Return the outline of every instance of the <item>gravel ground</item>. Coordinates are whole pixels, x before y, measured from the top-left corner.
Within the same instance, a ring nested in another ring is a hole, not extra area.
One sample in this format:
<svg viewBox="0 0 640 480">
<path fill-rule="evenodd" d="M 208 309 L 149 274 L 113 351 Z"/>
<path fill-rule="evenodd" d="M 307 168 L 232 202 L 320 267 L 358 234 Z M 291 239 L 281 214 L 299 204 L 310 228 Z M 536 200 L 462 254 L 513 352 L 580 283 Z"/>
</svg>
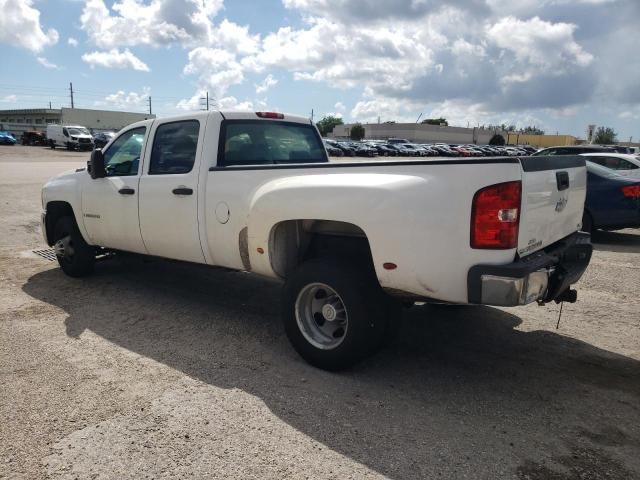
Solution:
<svg viewBox="0 0 640 480">
<path fill-rule="evenodd" d="M 559 330 L 555 329 L 559 306 L 531 306 L 513 309 L 428 305 L 409 309 L 402 334 L 390 348 L 348 372 L 335 375 L 314 369 L 301 361 L 288 344 L 278 318 L 279 285 L 255 276 L 160 260 L 122 259 L 100 263 L 94 276 L 81 280 L 65 277 L 54 263 L 34 255 L 32 250 L 44 247 L 39 230 L 40 186 L 52 174 L 84 164 L 88 154 L 17 146 L 0 149 L 0 478 L 34 479 L 255 478 L 400 478 L 574 480 L 640 478 L 640 233 L 632 230 L 597 235 L 593 262 L 579 286 L 579 302 L 565 307 Z"/>
</svg>

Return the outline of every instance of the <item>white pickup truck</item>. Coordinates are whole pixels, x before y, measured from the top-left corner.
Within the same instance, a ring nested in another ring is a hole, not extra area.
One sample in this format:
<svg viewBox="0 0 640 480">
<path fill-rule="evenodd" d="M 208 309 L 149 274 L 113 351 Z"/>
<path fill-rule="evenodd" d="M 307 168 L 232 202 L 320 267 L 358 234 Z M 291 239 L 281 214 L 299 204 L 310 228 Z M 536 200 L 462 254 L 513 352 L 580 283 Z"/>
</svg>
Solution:
<svg viewBox="0 0 640 480">
<path fill-rule="evenodd" d="M 242 113 L 202 112 L 189 115 L 138 122 L 123 129 L 102 151 L 94 150 L 86 168 L 65 173 L 50 180 L 42 190 L 42 226 L 46 242 L 53 247 L 64 272 L 77 278 L 91 273 L 97 255 L 125 251 L 251 272 L 284 281 L 282 307 L 286 333 L 295 348 L 309 363 L 332 371 L 347 367 L 377 349 L 391 333 L 398 319 L 399 306 L 417 301 L 512 306 L 533 302 L 576 301 L 576 292 L 569 287 L 581 277 L 591 258 L 590 237 L 580 231 L 586 190 L 585 158 L 576 156 L 548 157 L 329 162 L 318 131 L 308 119 L 271 112 Z"/>
</svg>

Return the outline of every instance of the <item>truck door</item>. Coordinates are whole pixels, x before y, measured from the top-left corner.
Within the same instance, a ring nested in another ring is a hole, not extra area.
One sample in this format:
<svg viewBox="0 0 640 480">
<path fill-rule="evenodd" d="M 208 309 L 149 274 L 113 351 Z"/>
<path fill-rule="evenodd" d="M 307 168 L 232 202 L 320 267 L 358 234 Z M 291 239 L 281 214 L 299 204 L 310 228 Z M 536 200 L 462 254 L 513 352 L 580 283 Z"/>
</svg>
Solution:
<svg viewBox="0 0 640 480">
<path fill-rule="evenodd" d="M 197 191 L 199 170 L 196 163 L 204 136 L 205 125 L 198 120 L 190 118 L 186 120 L 157 122 L 153 124 L 151 150 L 146 154 L 145 169 L 140 181 L 140 196 L 139 200 L 140 230 L 149 254 L 175 259 L 201 263 L 206 263 L 201 246 L 198 227 L 198 198 Z"/>
<path fill-rule="evenodd" d="M 139 226 L 138 211 L 138 189 L 141 167 L 140 159 L 143 155 L 143 149 L 151 120 L 148 125 L 135 127 L 124 131 L 116 138 L 104 152 L 106 177 L 97 179 L 88 178 L 82 185 L 82 219 L 91 243 L 95 245 L 139 253 L 146 253 Z"/>
</svg>

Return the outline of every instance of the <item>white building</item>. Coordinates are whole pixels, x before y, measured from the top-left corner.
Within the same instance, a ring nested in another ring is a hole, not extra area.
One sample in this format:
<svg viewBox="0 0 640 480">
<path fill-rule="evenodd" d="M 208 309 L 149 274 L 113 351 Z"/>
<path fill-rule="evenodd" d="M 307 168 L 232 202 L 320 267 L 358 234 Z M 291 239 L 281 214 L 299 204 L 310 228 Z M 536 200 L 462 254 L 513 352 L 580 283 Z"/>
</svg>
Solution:
<svg viewBox="0 0 640 480">
<path fill-rule="evenodd" d="M 106 130 L 119 130 L 132 123 L 156 117 L 154 114 L 149 114 L 104 110 L 96 110 L 64 107 L 60 109 L 30 109 L 0 110 L 0 130 L 11 132 L 18 139 L 24 131 L 35 131 L 46 132 L 46 125 L 50 123 L 69 125 L 80 125 L 95 131 Z"/>
</svg>

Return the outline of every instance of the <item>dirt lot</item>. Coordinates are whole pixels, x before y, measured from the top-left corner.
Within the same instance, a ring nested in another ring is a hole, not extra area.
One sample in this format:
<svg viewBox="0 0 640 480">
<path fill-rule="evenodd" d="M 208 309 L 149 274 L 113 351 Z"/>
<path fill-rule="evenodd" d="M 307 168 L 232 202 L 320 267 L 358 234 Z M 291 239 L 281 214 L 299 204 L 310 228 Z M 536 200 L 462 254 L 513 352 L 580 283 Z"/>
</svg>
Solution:
<svg viewBox="0 0 640 480">
<path fill-rule="evenodd" d="M 30 252 L 43 246 L 39 229 L 40 185 L 52 174 L 83 165 L 89 154 L 15 146 L 0 149 L 0 478 L 114 478 L 400 478 L 573 480 L 640 478 L 640 234 L 636 231 L 599 234 L 591 267 L 579 285 L 579 302 L 565 307 L 560 329 L 556 331 L 557 305 L 503 310 L 483 307 L 426 306 L 410 309 L 401 335 L 391 347 L 348 373 L 332 374 L 313 369 L 301 361 L 285 339 L 278 317 L 278 285 L 253 276 L 164 261 L 109 261 L 99 264 L 95 276 L 81 281 L 65 277 L 56 265 Z"/>
</svg>

